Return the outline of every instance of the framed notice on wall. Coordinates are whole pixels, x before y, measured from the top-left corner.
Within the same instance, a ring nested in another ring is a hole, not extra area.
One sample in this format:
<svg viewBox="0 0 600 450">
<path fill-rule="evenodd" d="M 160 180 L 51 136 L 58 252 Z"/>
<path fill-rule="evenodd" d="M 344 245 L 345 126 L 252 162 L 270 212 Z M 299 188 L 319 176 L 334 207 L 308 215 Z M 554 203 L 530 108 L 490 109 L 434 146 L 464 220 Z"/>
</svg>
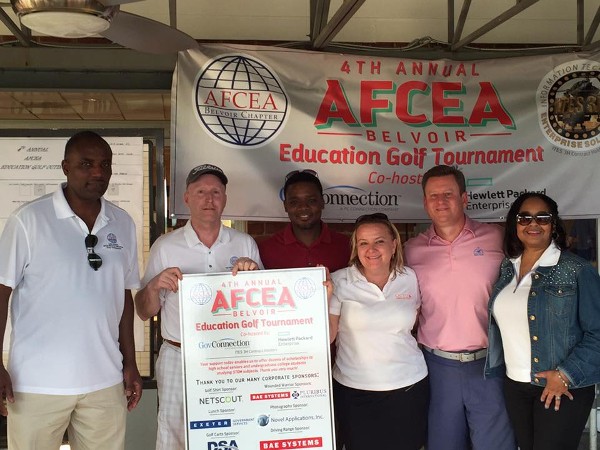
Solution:
<svg viewBox="0 0 600 450">
<path fill-rule="evenodd" d="M 315 268 L 241 272 L 234 276 L 229 273 L 184 276 L 179 288 L 187 449 L 266 449 L 335 448 L 331 386 L 327 298 L 324 286 L 325 269 Z"/>
<path fill-rule="evenodd" d="M 24 204 L 37 198 L 54 192 L 66 179 L 60 164 L 64 157 L 65 145 L 71 135 L 57 136 L 45 136 L 0 136 L 0 189 L 3 194 L 0 198 L 0 234 L 11 213 Z M 144 224 L 143 210 L 144 174 L 144 156 L 145 145 L 141 136 L 120 136 L 113 133 L 106 135 L 101 133 L 111 147 L 113 153 L 111 182 L 104 197 L 129 213 L 136 225 L 139 259 L 141 268 L 142 232 Z M 136 350 L 140 351 L 144 349 L 144 324 L 136 318 L 134 324 Z M 4 342 L 4 350 L 8 351 L 10 340 L 10 323 L 7 323 Z"/>
</svg>

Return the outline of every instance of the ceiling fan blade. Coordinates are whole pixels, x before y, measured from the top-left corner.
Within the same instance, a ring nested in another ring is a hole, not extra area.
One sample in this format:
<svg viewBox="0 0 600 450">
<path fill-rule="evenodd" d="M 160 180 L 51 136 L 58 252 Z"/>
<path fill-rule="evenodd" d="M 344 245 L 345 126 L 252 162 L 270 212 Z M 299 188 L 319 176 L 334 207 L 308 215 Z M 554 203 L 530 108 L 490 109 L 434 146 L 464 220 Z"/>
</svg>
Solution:
<svg viewBox="0 0 600 450">
<path fill-rule="evenodd" d="M 129 13 L 119 11 L 112 20 L 109 28 L 100 34 L 112 41 L 119 44 L 132 49 L 148 53 L 161 54 L 173 53 L 193 48 L 198 48 L 199 44 L 189 35 L 167 25 L 144 17 Z"/>
<path fill-rule="evenodd" d="M 97 0 L 97 1 L 105 6 L 114 6 L 119 5 L 136 2 L 143 1 L 141 0 Z"/>
</svg>

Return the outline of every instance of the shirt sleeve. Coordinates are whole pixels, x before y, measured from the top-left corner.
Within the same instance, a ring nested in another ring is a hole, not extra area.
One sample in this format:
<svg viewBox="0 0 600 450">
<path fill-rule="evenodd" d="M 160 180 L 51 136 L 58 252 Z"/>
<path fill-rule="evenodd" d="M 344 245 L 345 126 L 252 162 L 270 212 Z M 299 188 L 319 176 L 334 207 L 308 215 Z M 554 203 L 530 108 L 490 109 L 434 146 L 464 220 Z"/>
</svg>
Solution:
<svg viewBox="0 0 600 450">
<path fill-rule="evenodd" d="M 250 254 L 247 256 L 249 257 L 258 264 L 260 270 L 264 270 L 264 266 L 261 260 L 260 254 L 258 246 L 253 238 L 250 237 Z"/>
<path fill-rule="evenodd" d="M 333 294 L 329 303 L 329 314 L 336 315 L 340 316 L 341 312 L 341 302 L 338 297 L 337 295 Z"/>
<path fill-rule="evenodd" d="M 29 263 L 31 254 L 26 231 L 23 224 L 19 218 L 13 214 L 8 218 L 1 236 L 0 237 L 0 267 L 0 283 L 13 289 L 17 287 L 23 278 L 25 269 Z"/>
</svg>

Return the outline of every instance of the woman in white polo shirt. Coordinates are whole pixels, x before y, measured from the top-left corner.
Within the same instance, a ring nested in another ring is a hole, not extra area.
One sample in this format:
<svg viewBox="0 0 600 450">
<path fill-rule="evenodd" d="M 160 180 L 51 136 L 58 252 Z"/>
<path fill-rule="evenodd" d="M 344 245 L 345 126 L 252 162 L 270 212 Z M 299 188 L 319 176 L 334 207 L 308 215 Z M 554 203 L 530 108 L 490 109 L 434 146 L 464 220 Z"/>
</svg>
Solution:
<svg viewBox="0 0 600 450">
<path fill-rule="evenodd" d="M 415 323 L 420 302 L 419 290 L 416 275 L 410 268 L 404 267 L 399 233 L 384 213 L 376 213 L 362 216 L 357 219 L 351 240 L 352 252 L 349 266 L 332 274 L 334 288 L 329 307 L 331 340 L 336 339 L 337 353 L 333 370 L 335 414 L 346 450 L 364 450 L 370 448 L 400 448 L 404 450 L 417 450 L 425 444 L 429 391 L 426 363 L 411 332 Z"/>
</svg>

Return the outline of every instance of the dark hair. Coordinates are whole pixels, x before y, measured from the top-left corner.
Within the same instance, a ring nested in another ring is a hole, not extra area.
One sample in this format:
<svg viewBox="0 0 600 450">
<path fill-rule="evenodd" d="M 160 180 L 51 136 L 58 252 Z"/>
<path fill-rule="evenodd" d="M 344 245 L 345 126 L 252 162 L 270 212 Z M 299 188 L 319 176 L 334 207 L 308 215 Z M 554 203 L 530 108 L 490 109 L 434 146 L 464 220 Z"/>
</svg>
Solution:
<svg viewBox="0 0 600 450">
<path fill-rule="evenodd" d="M 283 197 L 285 201 L 287 195 L 287 191 L 290 186 L 297 183 L 304 182 L 310 183 L 314 184 L 317 188 L 321 196 L 323 195 L 323 190 L 322 185 L 320 181 L 317 176 L 312 173 L 312 171 L 299 171 L 292 174 L 286 178 L 283 190 Z"/>
<path fill-rule="evenodd" d="M 92 131 L 87 130 L 85 131 L 81 131 L 73 135 L 67 142 L 65 146 L 64 159 L 67 159 L 68 155 L 82 144 L 91 144 L 89 143 L 99 144 L 107 149 L 112 152 L 111 148 L 107 141 L 98 134 Z"/>
<path fill-rule="evenodd" d="M 505 255 L 511 258 L 515 258 L 523 253 L 524 247 L 517 235 L 517 221 L 516 217 L 525 201 L 531 198 L 538 198 L 544 202 L 549 209 L 548 213 L 552 214 L 552 239 L 557 246 L 562 250 L 566 249 L 566 234 L 562 220 L 559 216 L 557 203 L 545 194 L 534 192 L 527 192 L 522 194 L 515 200 L 511 206 L 506 219 L 506 224 L 504 238 L 504 249 Z"/>
<path fill-rule="evenodd" d="M 458 185 L 460 194 L 466 192 L 466 184 L 464 174 L 458 168 L 446 165 L 437 165 L 428 170 L 423 176 L 421 186 L 424 194 L 425 192 L 426 184 L 430 178 L 435 177 L 441 177 L 450 175 L 454 177 Z"/>
</svg>

